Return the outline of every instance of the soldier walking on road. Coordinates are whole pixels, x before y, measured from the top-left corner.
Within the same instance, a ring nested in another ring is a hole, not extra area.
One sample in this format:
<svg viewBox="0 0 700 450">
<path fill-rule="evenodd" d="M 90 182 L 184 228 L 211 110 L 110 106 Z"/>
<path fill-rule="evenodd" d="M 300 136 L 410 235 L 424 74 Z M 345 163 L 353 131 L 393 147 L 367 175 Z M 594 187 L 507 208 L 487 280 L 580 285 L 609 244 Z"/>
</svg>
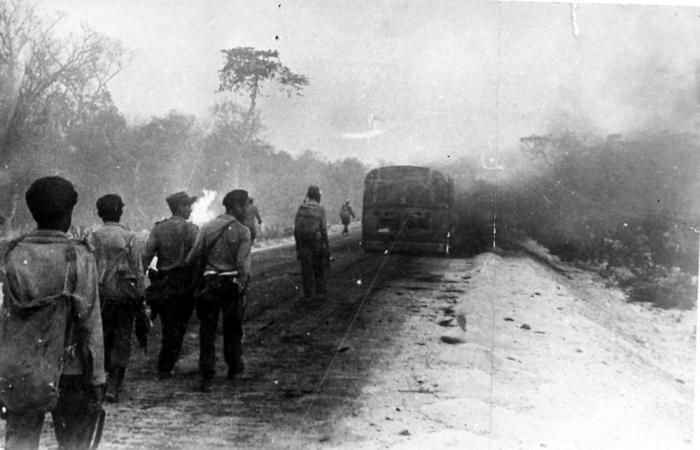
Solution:
<svg viewBox="0 0 700 450">
<path fill-rule="evenodd" d="M 350 205 L 350 201 L 347 199 L 341 207 L 339 216 L 344 227 L 342 233 L 343 235 L 347 235 L 349 233 L 348 226 L 351 220 L 351 218 L 355 218 L 355 215 Z"/>
<path fill-rule="evenodd" d="M 148 267 L 153 257 L 157 257 L 157 271 L 148 271 L 152 283 L 147 290 L 146 299 L 154 315 L 160 315 L 162 330 L 162 341 L 158 364 L 158 379 L 171 377 L 174 366 L 179 358 L 188 322 L 194 307 L 192 295 L 194 278 L 193 268 L 185 264 L 185 260 L 194 243 L 199 228 L 188 221 L 192 210 L 192 205 L 196 199 L 183 191 L 169 196 L 166 200 L 172 213 L 172 217 L 156 223 L 148 238 L 144 255 L 143 266 Z"/>
<path fill-rule="evenodd" d="M 294 232 L 297 254 L 297 258 L 301 264 L 302 280 L 304 297 L 309 300 L 312 296 L 312 289 L 315 288 L 316 300 L 324 300 L 325 295 L 324 272 L 330 262 L 330 254 L 326 223 L 325 209 L 320 205 L 321 193 L 319 187 L 312 185 L 307 189 L 307 197 L 298 210 L 295 219 Z"/>
<path fill-rule="evenodd" d="M 200 350 L 199 367 L 202 377 L 200 387 L 201 392 L 210 392 L 215 372 L 216 351 L 215 344 L 219 313 L 221 311 L 223 318 L 224 346 L 224 357 L 228 367 L 228 379 L 232 380 L 245 369 L 242 357 L 242 324 L 245 308 L 245 293 L 250 274 L 250 252 L 251 244 L 250 231 L 242 222 L 245 216 L 248 199 L 246 190 L 233 190 L 224 196 L 223 203 L 227 211 L 203 226 L 190 253 L 187 258 L 187 262 L 198 266 L 202 279 L 195 294 L 197 315 L 200 321 Z"/>
<path fill-rule="evenodd" d="M 243 224 L 249 228 L 251 235 L 251 245 L 253 244 L 256 236 L 256 221 L 257 219 L 258 225 L 262 225 L 262 221 L 257 207 L 254 203 L 254 199 L 250 196 L 245 212 L 245 216 L 243 222 Z"/>
<path fill-rule="evenodd" d="M 102 319 L 104 335 L 105 359 L 105 367 L 108 377 L 106 400 L 110 402 L 118 402 L 131 352 L 132 331 L 138 314 L 137 335 L 143 344 L 150 324 L 145 311 L 143 273 L 141 257 L 136 246 L 136 234 L 119 223 L 124 205 L 120 196 L 116 194 L 108 194 L 99 198 L 96 203 L 98 215 L 104 222 L 103 226 L 94 231 L 91 236 L 91 243 L 95 250 L 102 308 Z"/>
<path fill-rule="evenodd" d="M 5 275 L 3 287 L 3 313 L 0 322 L 0 333 L 2 337 L 0 397 L 7 408 L 5 434 L 5 449 L 38 449 L 45 412 L 51 412 L 59 449 L 88 449 L 99 437 L 104 419 L 104 411 L 101 406 L 105 381 L 102 327 L 95 260 L 87 245 L 70 239 L 66 232 L 70 229 L 72 212 L 78 196 L 72 184 L 63 178 L 53 176 L 36 180 L 25 194 L 27 203 L 38 229 L 11 243 L 5 257 Z M 15 358 L 25 372 L 12 375 L 12 355 L 19 351 Z M 35 385 L 34 383 L 47 378 L 56 378 L 57 383 Z M 38 334 L 39 340 L 44 345 L 35 345 Z"/>
</svg>

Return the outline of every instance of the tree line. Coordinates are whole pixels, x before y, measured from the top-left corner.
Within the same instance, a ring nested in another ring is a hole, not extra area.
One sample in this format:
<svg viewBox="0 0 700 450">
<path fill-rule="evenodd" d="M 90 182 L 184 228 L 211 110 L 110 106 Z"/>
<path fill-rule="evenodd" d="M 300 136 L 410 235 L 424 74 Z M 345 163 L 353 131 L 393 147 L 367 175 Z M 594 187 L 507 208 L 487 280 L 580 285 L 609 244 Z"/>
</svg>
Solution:
<svg viewBox="0 0 700 450">
<path fill-rule="evenodd" d="M 663 307 L 693 308 L 697 295 L 698 253 L 698 232 L 700 228 L 700 141 L 695 134 L 665 131 L 645 134 L 600 136 L 571 132 L 528 136 L 521 139 L 520 151 L 503 164 L 508 170 L 492 172 L 473 169 L 481 166 L 475 161 L 463 161 L 470 184 L 459 196 L 457 203 L 461 216 L 462 232 L 470 237 L 472 245 L 483 248 L 492 244 L 494 223 L 496 227 L 497 244 L 504 247 L 526 236 L 534 239 L 563 259 L 583 263 L 624 288 L 632 300 L 650 302 Z"/>
<path fill-rule="evenodd" d="M 367 169 L 357 158 L 329 161 L 310 149 L 297 157 L 274 147 L 259 137 L 262 125 L 256 106 L 265 89 L 276 87 L 290 94 L 301 94 L 309 79 L 283 65 L 276 51 L 239 47 L 222 50 L 223 64 L 219 73 L 221 100 L 211 107 L 210 117 L 203 119 L 174 110 L 141 123 L 130 123 L 113 102 L 107 84 L 132 61 L 132 55 L 120 42 L 84 26 L 79 32 L 62 32 L 63 17 L 41 14 L 34 5 L 18 0 L 0 0 L 0 156 L 4 164 L 0 168 L 0 213 L 8 226 L 19 227 L 32 222 L 21 198 L 30 182 L 40 176 L 59 174 L 74 182 L 81 198 L 75 212 L 75 222 L 87 225 L 97 222 L 93 204 L 99 196 L 109 192 L 121 194 L 126 204 L 124 221 L 134 229 L 150 228 L 154 221 L 169 215 L 164 197 L 179 190 L 186 190 L 199 196 L 204 188 L 222 192 L 238 187 L 247 188 L 261 209 L 268 234 L 281 234 L 292 224 L 295 209 L 302 200 L 309 184 L 321 185 L 330 218 L 345 198 L 358 203 L 361 198 L 362 180 Z"/>
</svg>

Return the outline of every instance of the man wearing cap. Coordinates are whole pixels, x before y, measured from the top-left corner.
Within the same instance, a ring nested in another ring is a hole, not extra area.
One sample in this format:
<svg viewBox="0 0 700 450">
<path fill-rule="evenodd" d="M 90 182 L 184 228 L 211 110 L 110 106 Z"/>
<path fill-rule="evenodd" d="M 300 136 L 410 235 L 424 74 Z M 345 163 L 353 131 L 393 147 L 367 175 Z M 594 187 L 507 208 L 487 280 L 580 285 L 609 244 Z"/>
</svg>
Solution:
<svg viewBox="0 0 700 450">
<path fill-rule="evenodd" d="M 19 321 L 41 302 L 53 301 L 68 289 L 72 292 L 69 297 L 71 314 L 68 320 L 66 348 L 72 350 L 65 353 L 58 388 L 58 403 L 51 412 L 59 448 L 88 449 L 102 411 L 101 404 L 104 393 L 105 374 L 104 370 L 103 339 L 96 264 L 92 253 L 84 243 L 72 240 L 66 233 L 70 228 L 73 208 L 79 198 L 71 183 L 61 177 L 53 176 L 38 179 L 30 186 L 25 196 L 28 207 L 37 224 L 37 229 L 11 243 L 5 257 L 5 275 L 3 289 L 4 326 L 10 329 L 12 321 Z M 7 411 L 5 433 L 5 449 L 38 449 L 45 413 L 41 411 Z"/>
<path fill-rule="evenodd" d="M 120 223 L 124 205 L 120 196 L 116 194 L 108 194 L 99 198 L 96 203 L 98 215 L 105 223 L 91 234 L 91 243 L 95 250 L 102 307 L 102 316 L 105 351 L 105 366 L 108 378 L 106 400 L 110 402 L 118 402 L 131 352 L 131 338 L 136 312 L 139 308 L 143 310 L 144 293 L 142 261 L 136 245 L 136 235 Z"/>
<path fill-rule="evenodd" d="M 200 323 L 200 349 L 199 368 L 202 376 L 200 388 L 203 392 L 210 392 L 215 372 L 216 351 L 215 345 L 219 311 L 223 318 L 224 346 L 224 358 L 228 367 L 228 378 L 233 381 L 238 373 L 243 371 L 244 365 L 242 359 L 242 324 L 245 306 L 245 292 L 250 274 L 250 251 L 251 245 L 250 230 L 242 223 L 248 202 L 248 196 L 246 190 L 233 190 L 226 194 L 222 202 L 227 211 L 203 226 L 187 259 L 187 263 L 197 264 L 203 276 L 202 284 L 198 287 L 195 295 L 197 312 Z"/>
<path fill-rule="evenodd" d="M 158 364 L 158 378 L 162 379 L 172 376 L 172 371 L 179 357 L 188 322 L 194 307 L 192 295 L 193 285 L 193 268 L 184 262 L 194 243 L 199 228 L 188 221 L 192 210 L 192 205 L 196 199 L 184 192 L 179 192 L 169 196 L 166 200 L 172 213 L 171 217 L 156 223 L 147 240 L 142 266 L 148 267 L 153 257 L 157 257 L 157 275 L 151 277 L 152 284 L 147 291 L 147 299 L 155 313 L 159 314 L 162 327 L 162 341 Z M 157 304 L 153 300 L 158 299 Z"/>
<path fill-rule="evenodd" d="M 302 275 L 303 292 L 306 299 L 311 299 L 312 291 L 314 287 L 317 300 L 325 300 L 324 270 L 330 258 L 325 209 L 320 203 L 321 193 L 318 186 L 313 185 L 308 188 L 306 198 L 298 210 L 295 218 L 294 233 L 298 260 L 300 260 Z"/>
</svg>

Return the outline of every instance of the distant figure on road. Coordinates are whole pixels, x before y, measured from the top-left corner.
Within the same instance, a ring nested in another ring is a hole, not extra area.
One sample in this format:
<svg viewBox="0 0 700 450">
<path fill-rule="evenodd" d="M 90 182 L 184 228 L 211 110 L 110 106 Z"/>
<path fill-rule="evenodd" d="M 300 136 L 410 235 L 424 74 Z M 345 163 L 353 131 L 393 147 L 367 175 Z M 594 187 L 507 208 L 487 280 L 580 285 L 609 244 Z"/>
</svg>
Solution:
<svg viewBox="0 0 700 450">
<path fill-rule="evenodd" d="M 347 235 L 349 233 L 348 226 L 351 220 L 351 218 L 355 218 L 355 215 L 350 205 L 350 201 L 347 199 L 341 207 L 339 216 L 344 227 L 342 233 L 343 235 Z"/>
<path fill-rule="evenodd" d="M 235 380 L 236 376 L 244 370 L 244 363 L 242 359 L 242 324 L 245 308 L 245 293 L 250 275 L 250 251 L 251 247 L 250 230 L 242 223 L 248 203 L 247 191 L 243 190 L 233 190 L 224 197 L 223 202 L 226 212 L 204 225 L 198 234 L 194 245 L 187 258 L 187 263 L 198 267 L 197 276 L 202 280 L 195 291 L 197 315 L 200 322 L 200 348 L 199 367 L 202 377 L 200 387 L 201 392 L 210 392 L 215 373 L 216 353 L 215 346 L 219 313 L 221 311 L 223 318 L 224 348 L 224 358 L 228 367 L 228 380 Z"/>
<path fill-rule="evenodd" d="M 249 228 L 251 235 L 251 245 L 253 244 L 256 236 L 256 225 L 255 223 L 257 219 L 258 225 L 262 225 L 262 221 L 257 207 L 254 203 L 254 200 L 251 196 L 248 200 L 248 204 L 245 211 L 245 217 L 242 223 Z"/>
<path fill-rule="evenodd" d="M 131 353 L 132 332 L 137 312 L 142 319 L 145 315 L 143 271 L 141 258 L 136 245 L 136 234 L 120 224 L 124 203 L 118 194 L 108 194 L 99 198 L 96 203 L 98 216 L 103 220 L 104 224 L 90 235 L 91 244 L 94 248 L 99 280 L 105 353 L 105 369 L 107 373 L 107 384 L 106 401 L 118 403 Z M 138 339 L 143 342 L 144 336 Z"/>
<path fill-rule="evenodd" d="M 301 263 L 302 279 L 304 297 L 309 300 L 312 296 L 312 290 L 315 286 L 315 295 L 318 300 L 325 300 L 324 271 L 329 263 L 330 259 L 329 245 L 326 224 L 326 216 L 325 209 L 320 205 L 321 195 L 319 187 L 313 185 L 308 188 L 306 199 L 299 208 L 295 217 L 294 234 L 298 259 Z"/>
<path fill-rule="evenodd" d="M 178 192 L 167 197 L 166 201 L 172 213 L 171 217 L 156 223 L 148 238 L 144 255 L 143 266 L 148 268 L 153 257 L 157 256 L 157 271 L 149 271 L 150 285 L 146 293 L 146 299 L 154 314 L 160 315 L 162 330 L 162 342 L 158 364 L 158 379 L 171 377 L 174 366 L 179 358 L 188 322 L 194 307 L 192 295 L 194 280 L 193 268 L 185 264 L 185 260 L 194 243 L 199 228 L 188 221 L 192 210 L 192 205 L 196 199 L 183 192 Z"/>
</svg>

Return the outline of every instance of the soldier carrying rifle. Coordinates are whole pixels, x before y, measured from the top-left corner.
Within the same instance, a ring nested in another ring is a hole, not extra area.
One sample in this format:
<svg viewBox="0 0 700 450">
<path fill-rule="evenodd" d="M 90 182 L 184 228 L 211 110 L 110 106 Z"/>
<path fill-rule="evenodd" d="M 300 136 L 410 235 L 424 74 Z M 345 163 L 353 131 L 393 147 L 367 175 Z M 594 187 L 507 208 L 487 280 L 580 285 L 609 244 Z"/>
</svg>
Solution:
<svg viewBox="0 0 700 450">
<path fill-rule="evenodd" d="M 153 257 L 157 257 L 157 271 L 148 270 L 151 283 L 146 293 L 146 299 L 154 314 L 160 316 L 162 328 L 162 343 L 158 363 L 158 379 L 171 377 L 174 366 L 179 358 L 188 322 L 194 307 L 192 295 L 194 278 L 193 268 L 185 263 L 185 258 L 193 246 L 198 230 L 197 226 L 187 221 L 192 213 L 192 205 L 196 199 L 182 191 L 169 196 L 166 200 L 172 213 L 171 217 L 157 223 L 151 232 L 147 241 L 143 262 L 143 267 L 148 267 Z"/>
</svg>

